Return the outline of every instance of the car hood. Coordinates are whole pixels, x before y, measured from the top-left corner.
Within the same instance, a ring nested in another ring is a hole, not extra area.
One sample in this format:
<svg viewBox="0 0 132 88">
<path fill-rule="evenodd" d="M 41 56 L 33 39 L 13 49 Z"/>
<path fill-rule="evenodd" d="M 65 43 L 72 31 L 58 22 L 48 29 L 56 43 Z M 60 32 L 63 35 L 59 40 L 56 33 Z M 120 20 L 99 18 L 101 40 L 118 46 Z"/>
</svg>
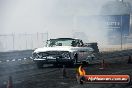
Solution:
<svg viewBox="0 0 132 88">
<path fill-rule="evenodd" d="M 89 47 L 79 47 L 65 46 L 56 46 L 54 47 L 49 47 L 37 48 L 34 52 L 38 53 L 39 52 L 53 51 L 67 51 L 71 52 L 78 51 L 93 51 L 93 49 Z"/>
</svg>

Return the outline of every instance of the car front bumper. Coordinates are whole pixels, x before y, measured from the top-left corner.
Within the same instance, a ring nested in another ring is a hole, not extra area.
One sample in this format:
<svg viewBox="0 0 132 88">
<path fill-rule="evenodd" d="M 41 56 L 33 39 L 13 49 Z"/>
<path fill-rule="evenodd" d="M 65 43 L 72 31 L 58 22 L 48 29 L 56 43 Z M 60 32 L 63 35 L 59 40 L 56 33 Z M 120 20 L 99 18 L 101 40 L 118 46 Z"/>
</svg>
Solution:
<svg viewBox="0 0 132 88">
<path fill-rule="evenodd" d="M 34 62 L 38 63 L 41 62 L 39 63 L 50 64 L 57 64 L 55 63 L 60 64 L 65 64 L 69 63 L 73 61 L 73 59 L 68 59 L 60 58 L 58 59 L 34 59 Z"/>
</svg>

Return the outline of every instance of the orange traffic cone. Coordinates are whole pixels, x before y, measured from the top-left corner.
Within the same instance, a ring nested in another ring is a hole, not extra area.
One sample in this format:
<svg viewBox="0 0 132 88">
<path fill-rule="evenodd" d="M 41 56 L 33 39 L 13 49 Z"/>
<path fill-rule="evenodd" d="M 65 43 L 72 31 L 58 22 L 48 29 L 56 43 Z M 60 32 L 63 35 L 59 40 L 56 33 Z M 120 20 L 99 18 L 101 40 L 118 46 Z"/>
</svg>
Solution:
<svg viewBox="0 0 132 88">
<path fill-rule="evenodd" d="M 98 68 L 102 70 L 104 69 L 104 64 L 105 66 L 104 58 L 101 63 L 101 68 Z"/>
<path fill-rule="evenodd" d="M 13 88 L 12 78 L 13 77 L 9 76 L 9 79 L 7 83 L 7 88 Z"/>
</svg>

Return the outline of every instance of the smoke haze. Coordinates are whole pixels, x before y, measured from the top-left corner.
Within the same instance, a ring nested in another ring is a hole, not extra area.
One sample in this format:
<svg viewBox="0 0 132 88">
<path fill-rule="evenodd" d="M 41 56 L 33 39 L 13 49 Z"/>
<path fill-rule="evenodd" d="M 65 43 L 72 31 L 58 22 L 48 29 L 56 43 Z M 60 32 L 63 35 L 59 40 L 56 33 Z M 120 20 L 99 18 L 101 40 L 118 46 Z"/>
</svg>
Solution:
<svg viewBox="0 0 132 88">
<path fill-rule="evenodd" d="M 89 19 L 88 15 L 89 16 L 98 15 L 102 14 L 102 11 L 101 11 L 104 5 L 105 4 L 110 1 L 117 1 L 115 0 L 0 0 L 0 25 L 0 34 L 8 34 L 13 33 L 17 34 L 22 33 L 38 33 L 36 32 L 43 33 L 48 32 L 49 34 L 49 38 L 66 37 L 73 37 L 73 34 L 77 32 L 82 32 L 88 37 L 83 40 L 88 40 L 88 42 L 98 42 L 101 44 L 107 43 L 106 42 L 106 37 L 107 31 L 102 28 L 103 25 L 97 21 Z"/>
</svg>

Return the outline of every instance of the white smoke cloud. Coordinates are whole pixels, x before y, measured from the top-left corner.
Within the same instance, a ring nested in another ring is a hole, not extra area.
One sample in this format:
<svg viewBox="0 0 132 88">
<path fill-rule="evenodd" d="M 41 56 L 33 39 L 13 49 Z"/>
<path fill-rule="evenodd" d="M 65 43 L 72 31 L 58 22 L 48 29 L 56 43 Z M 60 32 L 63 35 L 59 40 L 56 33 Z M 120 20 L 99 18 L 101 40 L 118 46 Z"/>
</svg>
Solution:
<svg viewBox="0 0 132 88">
<path fill-rule="evenodd" d="M 100 15 L 101 13 L 100 14 L 103 5 L 107 2 L 110 1 L 116 1 L 114 0 L 3 0 L 5 1 L 0 1 L 0 24 L 1 22 L 0 28 L 1 34 L 4 33 L 28 33 L 45 32 L 49 32 L 49 38 L 64 37 L 72 37 L 73 32 L 83 32 L 88 36 L 88 40 L 91 42 L 92 42 L 96 41 L 101 43 L 105 42 L 106 34 L 106 30 L 101 29 L 99 23 L 91 20 L 84 20 L 89 16 L 96 15 Z M 81 18 L 82 16 L 84 19 L 83 21 Z M 90 23 L 85 23 L 85 22 L 89 22 Z"/>
</svg>

